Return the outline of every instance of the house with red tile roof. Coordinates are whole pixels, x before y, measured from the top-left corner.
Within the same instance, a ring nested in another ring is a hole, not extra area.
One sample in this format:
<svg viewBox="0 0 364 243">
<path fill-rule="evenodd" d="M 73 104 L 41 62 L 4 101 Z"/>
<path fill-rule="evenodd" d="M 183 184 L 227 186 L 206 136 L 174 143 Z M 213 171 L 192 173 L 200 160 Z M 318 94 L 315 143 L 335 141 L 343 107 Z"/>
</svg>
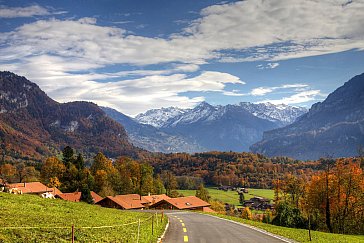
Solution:
<svg viewBox="0 0 364 243">
<path fill-rule="evenodd" d="M 9 189 L 17 189 L 21 191 L 23 195 L 24 194 L 35 194 L 40 195 L 47 192 L 50 193 L 54 194 L 52 195 L 62 194 L 62 192 L 56 188 L 50 188 L 40 182 L 26 182 L 22 183 L 16 183 L 8 184 L 5 186 Z"/>
<path fill-rule="evenodd" d="M 170 199 L 170 197 L 165 194 L 161 194 L 157 195 L 153 195 L 143 196 L 141 197 L 146 200 L 147 201 L 148 201 L 147 205 L 150 206 L 162 200 L 166 199 Z"/>
<path fill-rule="evenodd" d="M 123 195 L 109 196 L 97 202 L 96 204 L 101 206 L 111 208 L 126 209 L 142 209 L 146 207 L 142 204 L 148 204 L 149 202 L 141 197 L 137 194 L 126 194 L 128 195 Z"/>
<path fill-rule="evenodd" d="M 206 208 L 210 207 L 211 205 L 197 197 L 193 196 L 190 196 L 186 197 L 182 197 L 174 198 L 164 199 L 150 206 L 150 208 L 161 209 L 169 209 L 188 210 L 196 210 L 203 211 L 205 207 Z M 205 211 L 207 210 L 209 209 L 205 209 Z"/>
<path fill-rule="evenodd" d="M 68 201 L 76 202 L 80 202 L 82 192 L 74 192 L 72 193 L 64 193 L 56 195 L 56 198 L 59 198 Z M 95 193 L 96 192 L 91 191 L 90 193 L 92 198 L 93 198 L 95 204 L 96 203 L 104 198 L 102 198 L 102 197 Z"/>
</svg>

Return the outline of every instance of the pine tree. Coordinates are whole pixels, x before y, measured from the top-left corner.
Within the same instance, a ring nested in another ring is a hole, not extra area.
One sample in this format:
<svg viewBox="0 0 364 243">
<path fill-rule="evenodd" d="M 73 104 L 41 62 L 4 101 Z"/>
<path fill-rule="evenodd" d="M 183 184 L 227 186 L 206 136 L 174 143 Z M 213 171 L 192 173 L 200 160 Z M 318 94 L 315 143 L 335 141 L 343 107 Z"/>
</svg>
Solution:
<svg viewBox="0 0 364 243">
<path fill-rule="evenodd" d="M 196 192 L 195 196 L 206 202 L 209 202 L 210 198 L 210 196 L 208 190 L 203 186 L 205 185 L 201 184 L 200 185 L 196 191 Z"/>
<path fill-rule="evenodd" d="M 79 153 L 75 161 L 75 165 L 78 170 L 81 171 L 85 168 L 84 158 L 83 157 L 81 153 Z"/>
<path fill-rule="evenodd" d="M 63 153 L 63 157 L 62 161 L 67 168 L 69 168 L 72 163 L 73 165 L 74 159 L 74 153 L 73 149 L 69 146 L 66 146 L 63 150 L 62 155 Z"/>
<path fill-rule="evenodd" d="M 242 206 L 245 200 L 244 193 L 239 193 L 239 201 Z"/>
<path fill-rule="evenodd" d="M 81 191 L 81 196 L 80 200 L 87 203 L 92 204 L 94 204 L 94 201 L 91 195 L 91 194 L 90 190 L 88 186 L 84 186 Z"/>
</svg>

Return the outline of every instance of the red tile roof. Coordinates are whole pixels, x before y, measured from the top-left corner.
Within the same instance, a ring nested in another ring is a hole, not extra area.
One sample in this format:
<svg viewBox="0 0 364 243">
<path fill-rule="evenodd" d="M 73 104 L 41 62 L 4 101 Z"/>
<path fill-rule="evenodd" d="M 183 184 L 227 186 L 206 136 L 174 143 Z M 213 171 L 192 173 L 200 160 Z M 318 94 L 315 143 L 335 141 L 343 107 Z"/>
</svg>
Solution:
<svg viewBox="0 0 364 243">
<path fill-rule="evenodd" d="M 81 192 L 75 192 L 71 193 L 65 193 L 57 195 L 57 197 L 68 201 L 79 202 L 81 198 Z M 95 193 L 96 192 L 91 191 L 91 195 L 94 200 L 95 204 L 96 203 L 104 198 L 102 198 L 102 197 Z"/>
<path fill-rule="evenodd" d="M 152 205 L 162 200 L 166 199 L 170 199 L 170 197 L 165 194 L 160 194 L 158 195 L 142 196 L 142 198 L 146 200 L 146 202 L 147 200 L 149 205 Z"/>
<path fill-rule="evenodd" d="M 167 203 L 178 209 L 192 209 L 199 208 L 208 207 L 211 205 L 210 204 L 194 196 L 190 196 L 186 197 L 182 197 L 176 198 L 164 199 L 153 205 L 153 206 L 158 207 L 158 205 L 160 205 L 164 203 Z"/>
<path fill-rule="evenodd" d="M 144 203 L 149 203 L 144 199 L 140 200 L 140 195 L 136 194 L 126 194 L 128 195 L 123 195 L 109 196 L 103 199 L 96 204 L 102 204 L 104 201 L 109 200 L 110 200 L 117 204 L 121 207 L 125 209 L 138 209 L 143 208 L 145 207 L 141 204 Z"/>
<path fill-rule="evenodd" d="M 49 192 L 55 195 L 60 194 L 62 194 L 62 192 L 56 188 L 50 188 L 40 182 L 29 182 L 25 183 L 19 183 L 7 184 L 7 187 L 10 188 L 17 188 L 22 191 L 23 194 L 38 194 L 42 193 Z"/>
<path fill-rule="evenodd" d="M 199 207 L 206 207 L 210 206 L 210 204 L 206 202 L 195 196 L 189 196 L 187 197 L 183 197 L 166 199 L 165 201 L 166 201 L 171 204 L 175 207 L 179 209 L 187 209 Z"/>
</svg>

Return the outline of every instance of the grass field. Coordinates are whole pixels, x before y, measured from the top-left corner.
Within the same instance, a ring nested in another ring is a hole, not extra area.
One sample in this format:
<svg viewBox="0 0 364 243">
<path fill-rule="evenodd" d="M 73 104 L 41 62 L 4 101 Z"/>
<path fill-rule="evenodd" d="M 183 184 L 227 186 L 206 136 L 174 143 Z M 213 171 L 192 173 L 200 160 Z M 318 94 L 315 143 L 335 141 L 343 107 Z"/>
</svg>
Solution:
<svg viewBox="0 0 364 243">
<path fill-rule="evenodd" d="M 237 205 L 239 205 L 239 196 L 237 192 L 235 191 L 226 191 L 218 190 L 214 187 L 208 187 L 209 195 L 210 195 L 212 199 L 216 199 L 222 201 L 222 202 Z M 274 195 L 274 190 L 268 189 L 249 189 L 249 193 L 248 194 L 244 194 L 245 198 L 245 200 L 247 200 L 255 196 L 266 197 L 264 198 L 272 199 L 273 201 Z M 196 191 L 194 190 L 179 190 L 177 191 L 181 193 L 185 196 L 188 196 L 195 195 Z"/>
<path fill-rule="evenodd" d="M 302 229 L 297 229 L 289 228 L 267 224 L 250 220 L 245 220 L 241 218 L 230 216 L 209 213 L 209 214 L 239 222 L 247 224 L 255 227 L 260 228 L 272 233 L 300 242 L 309 242 L 308 230 Z M 355 243 L 364 242 L 364 236 L 360 235 L 350 235 L 332 234 L 323 232 L 315 231 L 311 231 L 312 241 L 310 242 L 319 243 L 325 243 L 329 242 L 342 243 Z"/>
<path fill-rule="evenodd" d="M 137 237 L 138 223 L 132 223 L 141 221 L 139 242 L 156 242 L 157 238 L 161 235 L 167 222 L 167 216 L 161 220 L 161 215 L 157 215 L 158 225 L 154 216 L 154 235 L 152 235 L 152 220 L 151 216 L 156 214 L 138 212 L 124 211 L 115 209 L 103 208 L 98 206 L 81 203 L 69 202 L 58 199 L 43 199 L 37 196 L 29 195 L 14 195 L 0 192 L 0 242 L 71 242 L 71 225 L 75 224 L 75 242 L 137 242 Z M 42 228 L 38 229 L 28 228 L 5 228 L 8 227 L 26 227 L 24 226 L 59 227 L 67 227 L 65 228 Z M 83 227 L 98 227 L 101 226 L 115 226 L 117 227 L 99 228 L 80 228 Z M 122 225 L 129 223 L 131 225 Z"/>
</svg>

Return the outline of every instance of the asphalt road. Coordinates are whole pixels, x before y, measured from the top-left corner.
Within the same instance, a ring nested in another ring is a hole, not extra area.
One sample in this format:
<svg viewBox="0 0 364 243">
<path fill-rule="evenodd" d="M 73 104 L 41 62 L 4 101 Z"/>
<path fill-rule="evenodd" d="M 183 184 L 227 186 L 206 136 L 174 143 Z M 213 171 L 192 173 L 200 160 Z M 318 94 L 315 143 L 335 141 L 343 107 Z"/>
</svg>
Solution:
<svg viewBox="0 0 364 243">
<path fill-rule="evenodd" d="M 258 242 L 273 242 L 271 243 L 280 242 L 288 242 L 263 233 L 240 224 L 209 216 L 190 212 L 178 212 L 174 211 L 166 213 L 169 218 L 169 227 L 162 242 L 165 243 L 183 243 L 187 242 L 194 243 L 221 243 Z"/>
</svg>

